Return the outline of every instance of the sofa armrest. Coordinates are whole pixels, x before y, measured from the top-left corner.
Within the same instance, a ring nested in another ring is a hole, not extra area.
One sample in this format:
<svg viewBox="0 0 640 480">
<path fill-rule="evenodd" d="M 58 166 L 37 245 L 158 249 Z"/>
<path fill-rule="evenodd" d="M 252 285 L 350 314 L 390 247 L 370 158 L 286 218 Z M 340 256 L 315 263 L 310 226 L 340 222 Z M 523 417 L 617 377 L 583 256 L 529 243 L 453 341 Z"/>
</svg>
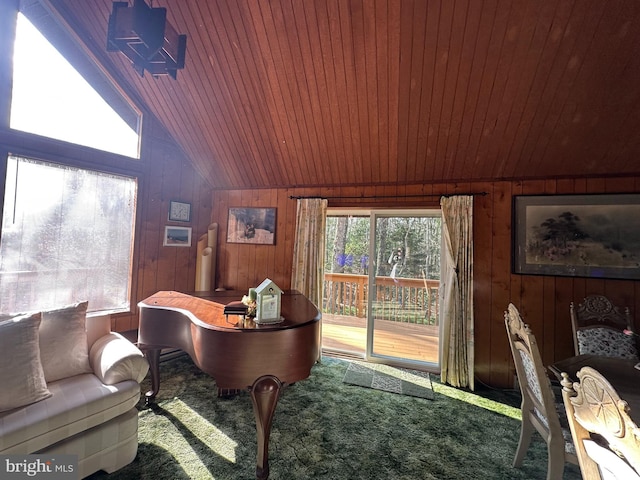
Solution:
<svg viewBox="0 0 640 480">
<path fill-rule="evenodd" d="M 125 380 L 134 380 L 140 383 L 146 375 L 149 369 L 148 362 L 142 353 L 135 345 L 118 333 L 112 332 L 95 341 L 91 348 L 89 355 L 90 363 L 95 374 L 104 384 L 111 385 L 118 383 Z"/>
</svg>

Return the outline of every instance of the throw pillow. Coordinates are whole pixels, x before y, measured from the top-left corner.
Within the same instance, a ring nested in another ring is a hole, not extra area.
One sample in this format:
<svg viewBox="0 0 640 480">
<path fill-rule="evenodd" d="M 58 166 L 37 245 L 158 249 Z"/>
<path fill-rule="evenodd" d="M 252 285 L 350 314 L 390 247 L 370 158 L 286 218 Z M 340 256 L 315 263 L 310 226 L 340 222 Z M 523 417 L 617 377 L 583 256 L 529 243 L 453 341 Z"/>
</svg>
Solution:
<svg viewBox="0 0 640 480">
<path fill-rule="evenodd" d="M 85 301 L 59 308 L 42 312 L 42 321 L 40 327 L 40 352 L 46 382 L 50 382 L 80 374 L 92 372 L 89 362 L 87 338 L 85 323 L 88 302 Z"/>
<path fill-rule="evenodd" d="M 0 366 L 0 412 L 20 407 L 43 400 L 51 396 L 46 384 L 41 362 L 39 346 L 39 327 L 41 323 L 41 313 L 32 313 L 0 318 L 0 351 L 3 359 Z"/>
</svg>

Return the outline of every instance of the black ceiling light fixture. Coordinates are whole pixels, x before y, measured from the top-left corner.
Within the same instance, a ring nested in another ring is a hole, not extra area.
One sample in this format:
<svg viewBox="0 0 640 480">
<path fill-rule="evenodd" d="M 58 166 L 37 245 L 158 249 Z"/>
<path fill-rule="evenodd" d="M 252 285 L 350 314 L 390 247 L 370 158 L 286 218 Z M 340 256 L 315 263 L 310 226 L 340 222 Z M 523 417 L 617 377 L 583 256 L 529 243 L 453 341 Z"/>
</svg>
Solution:
<svg viewBox="0 0 640 480">
<path fill-rule="evenodd" d="M 155 8 L 148 6 L 144 0 L 133 0 L 133 6 L 129 6 L 129 2 L 114 2 L 112 12 L 109 18 L 107 37 L 107 51 L 112 52 L 121 51 L 132 63 L 135 70 L 143 77 L 145 69 L 154 77 L 167 75 L 176 80 L 177 70 L 184 69 L 187 35 L 179 35 L 166 19 L 167 8 Z"/>
</svg>

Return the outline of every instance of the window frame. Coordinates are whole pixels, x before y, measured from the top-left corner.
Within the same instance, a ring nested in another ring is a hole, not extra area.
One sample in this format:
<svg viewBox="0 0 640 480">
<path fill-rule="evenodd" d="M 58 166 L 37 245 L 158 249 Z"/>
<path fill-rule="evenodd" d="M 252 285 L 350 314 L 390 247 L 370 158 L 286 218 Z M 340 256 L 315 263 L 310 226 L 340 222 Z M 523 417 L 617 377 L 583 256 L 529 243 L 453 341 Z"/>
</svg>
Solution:
<svg viewBox="0 0 640 480">
<path fill-rule="evenodd" d="M 147 116 L 146 110 L 132 100 L 132 96 L 102 67 L 96 57 L 68 24 L 57 14 L 52 18 L 69 36 L 78 49 L 113 86 L 128 101 L 130 106 L 140 113 L 138 130 L 139 138 L 139 158 L 129 157 L 30 133 L 10 129 L 9 125 L 13 71 L 12 55 L 0 56 L 0 213 L 4 208 L 4 199 L 8 156 L 13 155 L 41 160 L 68 166 L 133 177 L 137 182 L 137 199 L 144 198 L 145 186 L 145 176 L 148 160 L 148 147 L 143 134 Z M 4 51 L 13 51 L 17 24 L 17 15 L 20 10 L 21 0 L 8 0 L 0 2 L 0 48 Z M 138 272 L 141 235 L 141 220 L 144 210 L 138 202 L 136 206 L 130 280 L 131 287 L 128 312 L 120 311 L 121 316 L 135 314 L 137 307 L 136 293 L 138 289 Z M 2 225 L 0 221 L 0 239 L 2 234 Z M 61 51 L 67 59 L 69 53 Z M 47 8 L 46 13 L 54 15 Z"/>
<path fill-rule="evenodd" d="M 13 51 L 17 27 L 17 13 L 21 13 L 93 88 L 125 121 L 138 134 L 138 149 L 136 157 L 130 157 L 109 152 L 104 152 L 134 161 L 141 161 L 143 157 L 142 129 L 145 116 L 144 111 L 120 85 L 116 79 L 102 66 L 100 61 L 65 18 L 53 9 L 46 8 L 37 2 L 31 2 L 27 5 L 22 5 L 21 1 L 17 0 L 20 6 L 15 16 L 11 36 L 8 40 L 9 51 Z M 13 78 L 13 69 L 11 64 L 10 74 Z M 9 110 L 11 106 L 11 96 L 9 96 Z M 71 145 L 75 144 L 58 140 Z"/>
<path fill-rule="evenodd" d="M 135 202 L 133 212 L 132 237 L 130 240 L 131 256 L 127 267 L 128 291 L 126 301 L 127 307 L 116 307 L 91 310 L 91 298 L 73 300 L 90 300 L 89 311 L 92 315 L 117 314 L 124 314 L 131 313 L 134 306 L 132 304 L 137 286 L 136 281 L 136 276 L 132 273 L 137 270 L 137 259 L 136 259 L 138 231 L 138 207 L 137 200 L 139 196 L 140 186 L 140 182 L 139 177 L 124 173 L 117 173 L 112 171 L 108 171 L 90 166 L 83 166 L 71 165 L 68 163 L 54 162 L 49 159 L 41 157 L 19 155 L 12 151 L 6 153 L 5 159 L 2 163 L 4 170 L 3 178 L 6 178 L 8 158 L 12 156 L 39 163 L 47 164 L 56 167 L 77 169 L 94 173 L 124 177 L 134 181 L 136 185 L 134 194 Z M 4 199 L 6 179 L 2 185 L 2 204 L 0 212 L 4 215 Z M 2 226 L 4 222 L 0 220 L 0 241 L 2 238 Z"/>
</svg>

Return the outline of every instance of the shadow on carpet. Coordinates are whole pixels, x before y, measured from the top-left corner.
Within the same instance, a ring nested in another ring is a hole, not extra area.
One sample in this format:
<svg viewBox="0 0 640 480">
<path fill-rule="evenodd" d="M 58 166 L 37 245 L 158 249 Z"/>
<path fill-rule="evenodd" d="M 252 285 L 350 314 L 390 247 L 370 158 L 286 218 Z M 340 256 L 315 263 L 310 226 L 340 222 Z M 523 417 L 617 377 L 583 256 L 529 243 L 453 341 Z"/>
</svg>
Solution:
<svg viewBox="0 0 640 480">
<path fill-rule="evenodd" d="M 387 365 L 366 363 L 353 361 L 349 365 L 343 379 L 344 383 L 365 387 L 388 392 L 433 400 L 434 398 L 433 386 L 429 373 L 415 370 L 405 369 L 392 367 Z"/>
</svg>

